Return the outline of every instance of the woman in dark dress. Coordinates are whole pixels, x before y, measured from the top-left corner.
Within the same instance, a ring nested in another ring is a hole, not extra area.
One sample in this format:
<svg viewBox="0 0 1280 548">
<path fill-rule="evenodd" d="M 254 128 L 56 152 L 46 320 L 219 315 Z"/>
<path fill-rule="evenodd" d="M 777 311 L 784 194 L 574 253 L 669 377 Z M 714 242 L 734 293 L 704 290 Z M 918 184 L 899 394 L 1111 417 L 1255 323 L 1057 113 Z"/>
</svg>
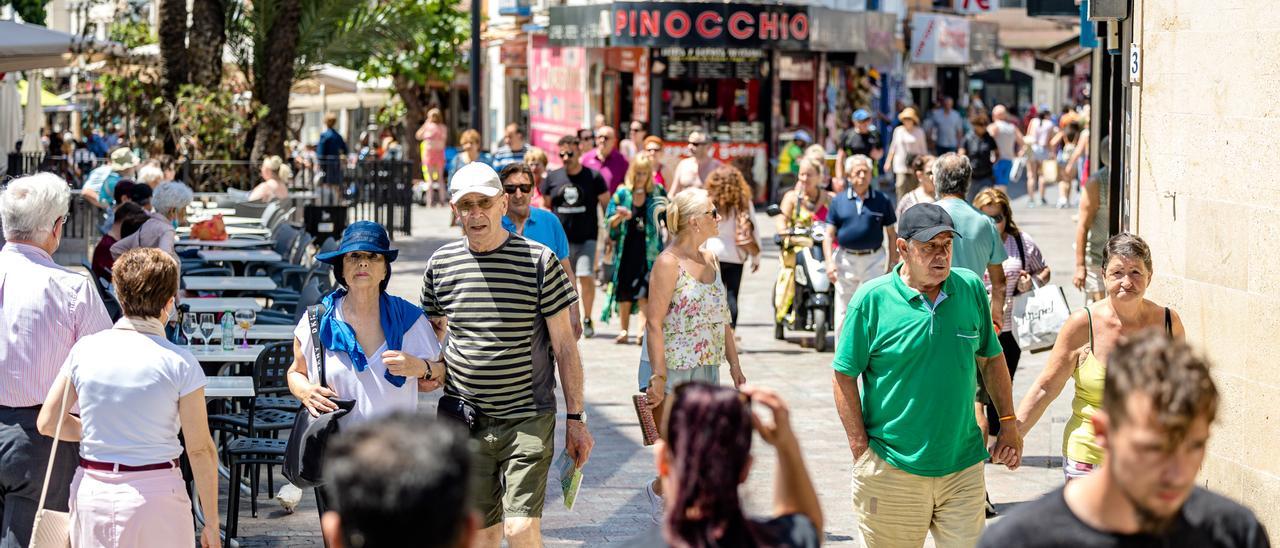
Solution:
<svg viewBox="0 0 1280 548">
<path fill-rule="evenodd" d="M 654 182 L 654 164 L 647 156 L 638 156 L 630 165 L 623 184 L 619 187 L 610 201 L 607 212 L 610 238 L 616 242 L 614 260 L 616 267 L 612 282 L 607 289 L 608 299 L 602 313 L 601 322 L 608 322 L 610 316 L 615 310 L 620 316 L 621 330 L 615 341 L 619 344 L 628 344 L 630 340 L 629 330 L 631 315 L 643 309 L 647 296 L 649 272 L 662 247 L 661 233 L 651 214 L 660 200 L 665 200 L 665 190 Z"/>
</svg>

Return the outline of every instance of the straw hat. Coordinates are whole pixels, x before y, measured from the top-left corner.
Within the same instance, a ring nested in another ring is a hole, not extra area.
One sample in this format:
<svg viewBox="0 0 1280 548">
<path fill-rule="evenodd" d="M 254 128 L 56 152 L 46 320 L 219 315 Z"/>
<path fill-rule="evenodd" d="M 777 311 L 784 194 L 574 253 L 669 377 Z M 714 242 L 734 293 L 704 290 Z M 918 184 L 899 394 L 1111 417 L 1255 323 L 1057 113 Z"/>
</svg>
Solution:
<svg viewBox="0 0 1280 548">
<path fill-rule="evenodd" d="M 918 115 L 916 111 L 913 107 L 907 107 L 898 115 L 899 121 L 904 121 L 909 119 L 913 121 L 917 124 L 919 124 L 920 120 Z"/>
</svg>

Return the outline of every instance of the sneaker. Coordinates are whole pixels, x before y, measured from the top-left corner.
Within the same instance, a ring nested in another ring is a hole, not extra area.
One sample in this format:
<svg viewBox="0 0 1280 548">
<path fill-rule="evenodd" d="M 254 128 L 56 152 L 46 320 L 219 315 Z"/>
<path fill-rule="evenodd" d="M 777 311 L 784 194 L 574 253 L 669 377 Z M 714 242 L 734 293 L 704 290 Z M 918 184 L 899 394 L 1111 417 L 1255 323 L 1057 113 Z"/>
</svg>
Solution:
<svg viewBox="0 0 1280 548">
<path fill-rule="evenodd" d="M 594 337 L 595 332 L 592 321 L 589 319 L 583 320 L 583 336 L 586 338 L 590 338 Z"/>
<path fill-rule="evenodd" d="M 652 480 L 646 484 L 645 490 L 650 506 L 650 518 L 654 524 L 661 524 L 663 513 L 663 498 L 655 492 L 653 486 L 656 480 Z"/>
</svg>

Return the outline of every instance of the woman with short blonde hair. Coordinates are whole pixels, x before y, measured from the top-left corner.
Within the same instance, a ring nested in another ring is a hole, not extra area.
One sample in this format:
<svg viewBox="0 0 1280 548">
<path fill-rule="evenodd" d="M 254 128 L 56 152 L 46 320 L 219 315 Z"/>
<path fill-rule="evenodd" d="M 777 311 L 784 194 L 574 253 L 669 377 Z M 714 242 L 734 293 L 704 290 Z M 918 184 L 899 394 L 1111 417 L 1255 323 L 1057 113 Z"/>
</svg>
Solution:
<svg viewBox="0 0 1280 548">
<path fill-rule="evenodd" d="M 166 340 L 164 329 L 166 318 L 174 312 L 179 280 L 179 265 L 172 257 L 153 247 L 130 250 L 119 257 L 113 271 L 113 285 L 125 316 L 111 329 L 82 338 L 73 347 L 39 414 L 38 430 L 51 437 L 60 429 L 59 440 L 79 442 L 80 466 L 71 485 L 71 546 L 84 547 L 148 546 L 193 546 L 195 527 L 179 460 L 184 451 L 189 458 L 206 523 L 199 537 L 202 547 L 219 547 L 217 453 L 208 428 L 204 390 L 207 381 L 201 365 L 189 351 Z M 78 417 L 68 411 L 78 405 Z M 186 446 L 177 438 L 181 431 Z"/>
<path fill-rule="evenodd" d="M 260 171 L 263 181 L 256 186 L 250 194 L 248 200 L 258 202 L 283 201 L 288 199 L 288 188 L 287 183 L 292 177 L 292 171 L 288 164 L 279 156 L 273 155 L 265 158 L 261 166 Z"/>
</svg>

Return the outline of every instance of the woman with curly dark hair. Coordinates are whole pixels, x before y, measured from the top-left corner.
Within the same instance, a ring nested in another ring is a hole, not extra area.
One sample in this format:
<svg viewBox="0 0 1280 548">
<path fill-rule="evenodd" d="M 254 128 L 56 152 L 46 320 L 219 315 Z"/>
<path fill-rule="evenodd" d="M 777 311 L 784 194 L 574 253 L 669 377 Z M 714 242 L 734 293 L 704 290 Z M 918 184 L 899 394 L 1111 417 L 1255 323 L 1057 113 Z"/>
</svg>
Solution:
<svg viewBox="0 0 1280 548">
<path fill-rule="evenodd" d="M 735 328 L 738 316 L 738 295 L 745 263 L 750 259 L 752 273 L 756 272 L 760 265 L 760 249 L 758 232 L 755 226 L 751 187 L 738 169 L 732 166 L 725 165 L 718 168 L 709 175 L 705 183 L 712 202 L 722 216 L 718 224 L 719 234 L 708 241 L 708 250 L 715 252 L 720 262 L 723 280 L 727 289 L 732 324 Z"/>
</svg>

